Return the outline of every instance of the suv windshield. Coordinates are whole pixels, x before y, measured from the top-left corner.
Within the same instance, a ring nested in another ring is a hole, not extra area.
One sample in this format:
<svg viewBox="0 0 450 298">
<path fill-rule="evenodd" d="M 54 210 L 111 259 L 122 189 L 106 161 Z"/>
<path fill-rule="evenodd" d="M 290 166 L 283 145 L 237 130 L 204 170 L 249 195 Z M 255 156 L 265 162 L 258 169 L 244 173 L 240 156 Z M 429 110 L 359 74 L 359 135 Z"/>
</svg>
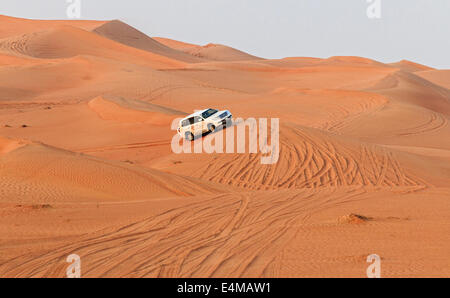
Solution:
<svg viewBox="0 0 450 298">
<path fill-rule="evenodd" d="M 218 110 L 212 109 L 208 109 L 208 110 L 202 113 L 202 117 L 205 119 L 209 118 L 209 117 L 218 112 Z"/>
</svg>

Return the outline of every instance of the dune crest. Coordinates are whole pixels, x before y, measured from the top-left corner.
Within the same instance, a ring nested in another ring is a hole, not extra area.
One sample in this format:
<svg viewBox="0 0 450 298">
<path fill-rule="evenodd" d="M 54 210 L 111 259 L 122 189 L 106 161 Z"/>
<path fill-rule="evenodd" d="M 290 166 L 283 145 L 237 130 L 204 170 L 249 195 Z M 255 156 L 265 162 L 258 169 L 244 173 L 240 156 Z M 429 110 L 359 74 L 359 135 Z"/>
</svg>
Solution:
<svg viewBox="0 0 450 298">
<path fill-rule="evenodd" d="M 417 63 L 411 61 L 405 60 L 401 60 L 401 61 L 394 63 L 389 64 L 389 65 L 404 71 L 407 72 L 414 72 L 423 71 L 434 70 L 433 68 Z"/>
<path fill-rule="evenodd" d="M 92 32 L 96 33 L 111 40 L 117 41 L 122 44 L 153 53 L 171 58 L 173 59 L 191 63 L 202 62 L 203 60 L 172 48 L 168 47 L 153 39 L 136 29 L 118 20 L 114 20 L 101 25 L 93 30 Z"/>
<path fill-rule="evenodd" d="M 200 45 L 193 44 L 175 40 L 167 38 L 159 37 L 153 37 L 153 39 L 167 46 L 168 47 L 179 50 L 187 50 L 185 49 L 200 47 Z"/>
<path fill-rule="evenodd" d="M 379 62 L 372 59 L 365 58 L 353 56 L 334 56 L 327 59 L 322 60 L 321 63 L 335 63 L 340 64 L 338 63 L 344 64 L 348 64 L 346 65 L 353 64 L 374 65 L 383 65 L 383 64 Z"/>
<path fill-rule="evenodd" d="M 44 59 L 69 58 L 80 55 L 88 55 L 124 61 L 133 61 L 137 63 L 149 64 L 155 67 L 182 66 L 182 62 L 171 59 L 167 57 L 130 47 L 88 31 L 68 25 L 61 25 L 50 29 L 7 38 L 0 41 L 0 50 L 15 54 Z"/>
<path fill-rule="evenodd" d="M 1 137 L 0 138 L 0 156 L 6 154 L 7 154 L 15 150 L 25 146 L 29 143 L 25 141 L 14 140 Z"/>
<path fill-rule="evenodd" d="M 0 15 L 0 39 L 39 31 L 48 30 L 59 26 L 68 25 L 76 27 L 85 30 L 93 30 L 106 22 L 104 21 L 76 20 L 39 20 L 19 18 L 2 15 Z"/>
<path fill-rule="evenodd" d="M 174 41 L 166 38 L 157 38 L 156 40 L 163 44 L 174 48 L 196 57 L 214 61 L 244 61 L 261 60 L 261 58 L 257 57 L 233 48 L 224 45 L 216 44 L 211 43 L 204 46 L 200 46 L 181 42 Z"/>
<path fill-rule="evenodd" d="M 103 120 L 110 120 L 127 123 L 133 123 L 137 122 L 158 125 L 170 125 L 171 121 L 178 116 L 179 117 L 184 113 L 152 104 L 133 100 L 127 100 L 122 98 L 106 97 L 101 96 L 91 100 L 88 104 L 90 108 L 100 116 Z"/>
<path fill-rule="evenodd" d="M 184 178 L 149 169 L 145 169 L 122 162 L 113 162 L 48 146 L 43 144 L 30 144 L 19 151 L 13 150 L 25 146 L 19 142 L 1 140 L 2 167 L 0 169 L 0 202 L 4 200 L 15 200 L 22 203 L 27 202 L 52 203 L 89 201 L 94 199 L 103 201 L 144 200 L 166 197 L 191 196 L 195 193 L 213 193 L 215 188 Z"/>
</svg>

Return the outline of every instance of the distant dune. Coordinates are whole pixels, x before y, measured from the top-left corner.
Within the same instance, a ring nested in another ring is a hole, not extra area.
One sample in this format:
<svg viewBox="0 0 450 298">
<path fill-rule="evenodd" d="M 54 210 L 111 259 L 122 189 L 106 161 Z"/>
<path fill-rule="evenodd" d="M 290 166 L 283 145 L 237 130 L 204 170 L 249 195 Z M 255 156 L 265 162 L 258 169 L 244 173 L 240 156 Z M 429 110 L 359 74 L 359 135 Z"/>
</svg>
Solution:
<svg viewBox="0 0 450 298">
<path fill-rule="evenodd" d="M 435 84 L 450 90 L 450 70 L 426 70 L 424 71 L 419 71 L 415 73 L 417 75 Z"/>
<path fill-rule="evenodd" d="M 400 69 L 407 72 L 416 72 L 420 71 L 433 70 L 433 68 L 423 65 L 406 60 L 402 60 L 402 61 L 395 63 L 391 63 L 390 65 L 392 66 Z"/>
<path fill-rule="evenodd" d="M 101 25 L 92 31 L 107 38 L 132 47 L 140 49 L 164 56 L 169 57 L 173 59 L 191 63 L 198 62 L 202 62 L 202 60 L 177 50 L 164 45 L 132 27 L 120 21 L 116 20 Z"/>
<path fill-rule="evenodd" d="M 80 55 L 88 55 L 124 61 L 133 61 L 152 65 L 156 67 L 173 66 L 179 66 L 183 64 L 169 58 L 133 48 L 128 47 L 93 33 L 71 26 L 63 25 L 54 28 L 0 40 L 0 49 L 10 53 L 14 53 L 31 57 L 47 59 L 68 58 Z"/>
<path fill-rule="evenodd" d="M 182 51 L 187 49 L 201 47 L 201 46 L 194 44 L 183 42 L 167 38 L 159 37 L 154 37 L 153 39 L 171 48 Z"/>
<path fill-rule="evenodd" d="M 207 60 L 220 61 L 243 61 L 260 60 L 260 58 L 250 55 L 246 53 L 230 47 L 218 44 L 213 44 L 211 43 L 205 46 L 201 46 L 185 43 L 175 41 L 165 38 L 156 38 L 154 39 L 169 47 L 179 50 L 195 57 L 202 58 Z"/>
<path fill-rule="evenodd" d="M 68 21 L 66 20 L 57 21 L 35 20 L 16 18 L 3 15 L 0 15 L 0 21 L 2 25 L 0 29 L 0 39 L 20 35 L 31 33 L 39 31 L 47 30 L 62 26 L 67 25 L 79 28 L 85 30 L 89 31 L 94 29 L 100 26 L 106 22 L 102 21 L 95 21 L 73 20 Z"/>
<path fill-rule="evenodd" d="M 405 60 L 389 64 L 362 57 L 337 56 L 328 58 L 294 57 L 279 59 L 263 59 L 224 45 L 195 45 L 165 38 L 152 38 L 120 21 L 39 21 L 0 16 L 0 277 L 65 277 L 68 254 L 77 253 L 82 259 L 84 277 L 366 277 L 367 256 L 376 252 L 382 259 L 383 277 L 450 277 L 448 225 L 450 189 L 450 73 Z M 229 109 L 236 120 L 233 125 L 215 133 L 202 136 L 199 140 L 220 144 L 220 132 L 229 133 L 237 144 L 236 130 L 243 128 L 247 118 L 279 118 L 279 158 L 275 164 L 262 164 L 261 159 L 269 154 L 261 152 L 222 153 L 178 154 L 171 149 L 177 132 L 171 126 L 173 121 L 197 110 L 206 108 Z"/>
<path fill-rule="evenodd" d="M 355 65 L 360 65 L 358 64 L 365 65 L 380 66 L 383 64 L 374 60 L 360 57 L 346 56 L 335 56 L 327 59 L 322 60 L 321 63 L 326 64 L 331 64 L 340 65 L 338 64 L 346 65 L 350 65 L 354 64 Z"/>
</svg>

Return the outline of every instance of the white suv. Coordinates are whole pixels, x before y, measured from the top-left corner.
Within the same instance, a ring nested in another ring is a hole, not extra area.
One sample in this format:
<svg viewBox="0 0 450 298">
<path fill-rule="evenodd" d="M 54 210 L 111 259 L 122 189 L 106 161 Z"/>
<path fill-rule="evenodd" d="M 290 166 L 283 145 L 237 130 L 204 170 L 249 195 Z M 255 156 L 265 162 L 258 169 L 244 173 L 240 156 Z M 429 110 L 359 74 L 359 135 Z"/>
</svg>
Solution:
<svg viewBox="0 0 450 298">
<path fill-rule="evenodd" d="M 206 109 L 190 115 L 180 121 L 178 129 L 180 136 L 185 138 L 190 141 L 194 140 L 196 135 L 200 135 L 207 132 L 214 132 L 217 127 L 223 126 L 227 126 L 232 120 L 232 114 L 227 110 L 220 111 L 213 109 Z"/>
</svg>

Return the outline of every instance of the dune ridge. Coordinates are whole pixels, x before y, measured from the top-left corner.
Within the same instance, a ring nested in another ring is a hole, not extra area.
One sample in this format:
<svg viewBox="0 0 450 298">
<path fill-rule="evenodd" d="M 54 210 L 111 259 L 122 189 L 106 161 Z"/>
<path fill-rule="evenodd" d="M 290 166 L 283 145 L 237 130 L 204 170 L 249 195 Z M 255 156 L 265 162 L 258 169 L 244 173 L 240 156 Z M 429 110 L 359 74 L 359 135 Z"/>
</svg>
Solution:
<svg viewBox="0 0 450 298">
<path fill-rule="evenodd" d="M 394 63 L 390 63 L 389 65 L 404 71 L 409 72 L 427 71 L 434 70 L 431 67 L 406 60 L 404 60 Z"/>
<path fill-rule="evenodd" d="M 93 30 L 92 32 L 96 33 L 111 40 L 113 40 L 125 45 L 129 46 L 174 59 L 190 63 L 202 62 L 202 60 L 177 50 L 164 45 L 132 27 L 118 20 L 114 20 L 101 25 Z"/>
<path fill-rule="evenodd" d="M 23 143 L 15 141 L 1 142 L 2 165 L 0 182 L 2 203 L 6 199 L 22 203 L 27 202 L 51 203 L 60 202 L 80 202 L 94 200 L 109 201 L 138 200 L 167 197 L 186 196 L 203 193 L 211 193 L 215 188 L 208 186 L 204 186 L 192 180 L 149 169 L 144 169 L 125 163 L 112 162 L 89 156 L 47 146 L 43 144 Z"/>
<path fill-rule="evenodd" d="M 174 117 L 185 115 L 184 113 L 152 104 L 149 103 L 110 97 L 97 97 L 88 102 L 88 106 L 94 111 L 103 119 L 108 120 L 113 120 L 121 122 L 139 122 L 157 125 L 170 125 L 170 124 Z"/>
<path fill-rule="evenodd" d="M 424 70 L 426 71 L 421 71 L 415 72 L 415 74 L 435 84 L 445 88 L 448 89 L 450 88 L 450 70 Z"/>
<path fill-rule="evenodd" d="M 63 58 L 68 58 L 80 55 L 86 55 L 99 56 L 106 58 L 130 61 L 134 61 L 140 63 L 150 64 L 156 67 L 179 66 L 183 64 L 169 58 L 135 48 L 132 48 L 99 35 L 79 28 L 68 25 L 61 25 L 50 29 L 7 38 L 0 41 L 0 49 L 7 52 L 38 58 L 48 59 Z"/>
<path fill-rule="evenodd" d="M 13 17 L 0 14 L 0 21 L 2 25 L 0 29 L 0 39 L 34 32 L 39 31 L 51 29 L 60 26 L 68 25 L 76 27 L 85 30 L 93 30 L 106 22 L 102 21 L 76 20 L 36 20 Z"/>
<path fill-rule="evenodd" d="M 196 45 L 175 41 L 165 38 L 154 38 L 160 43 L 172 48 L 179 50 L 192 56 L 208 60 L 219 61 L 242 61 L 261 60 L 261 58 L 257 57 L 233 48 L 224 45 L 216 44 L 211 43 L 203 46 Z"/>
<path fill-rule="evenodd" d="M 26 145 L 26 141 L 14 140 L 0 137 L 0 155 L 3 155 L 9 153 Z"/>
</svg>

